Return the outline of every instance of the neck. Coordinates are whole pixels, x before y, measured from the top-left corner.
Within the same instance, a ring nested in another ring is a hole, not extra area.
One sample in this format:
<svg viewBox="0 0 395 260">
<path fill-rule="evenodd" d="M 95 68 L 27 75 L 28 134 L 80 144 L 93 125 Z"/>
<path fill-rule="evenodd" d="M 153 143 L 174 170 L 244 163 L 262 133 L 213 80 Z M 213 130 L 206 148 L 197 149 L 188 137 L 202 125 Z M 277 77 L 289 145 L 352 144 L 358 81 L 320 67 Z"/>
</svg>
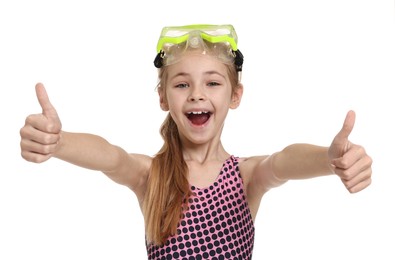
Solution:
<svg viewBox="0 0 395 260">
<path fill-rule="evenodd" d="M 183 152 L 184 158 L 186 162 L 191 161 L 193 161 L 200 164 L 204 164 L 208 162 L 215 161 L 221 161 L 221 162 L 228 158 L 230 156 L 225 150 L 221 142 L 216 142 L 215 144 L 211 143 L 209 144 L 193 145 L 189 145 L 183 144 Z"/>
</svg>

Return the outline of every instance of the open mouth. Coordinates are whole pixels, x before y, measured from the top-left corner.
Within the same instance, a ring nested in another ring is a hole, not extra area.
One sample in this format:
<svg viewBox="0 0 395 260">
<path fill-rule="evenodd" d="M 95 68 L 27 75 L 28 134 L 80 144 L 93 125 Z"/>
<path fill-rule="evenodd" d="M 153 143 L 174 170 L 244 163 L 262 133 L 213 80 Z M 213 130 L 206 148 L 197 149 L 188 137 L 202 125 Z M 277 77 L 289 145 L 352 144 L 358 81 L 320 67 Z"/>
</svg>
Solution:
<svg viewBox="0 0 395 260">
<path fill-rule="evenodd" d="M 188 119 L 189 119 L 192 124 L 197 125 L 202 125 L 206 123 L 209 119 L 211 115 L 211 112 L 205 111 L 195 111 L 193 112 L 188 112 L 186 115 Z"/>
</svg>

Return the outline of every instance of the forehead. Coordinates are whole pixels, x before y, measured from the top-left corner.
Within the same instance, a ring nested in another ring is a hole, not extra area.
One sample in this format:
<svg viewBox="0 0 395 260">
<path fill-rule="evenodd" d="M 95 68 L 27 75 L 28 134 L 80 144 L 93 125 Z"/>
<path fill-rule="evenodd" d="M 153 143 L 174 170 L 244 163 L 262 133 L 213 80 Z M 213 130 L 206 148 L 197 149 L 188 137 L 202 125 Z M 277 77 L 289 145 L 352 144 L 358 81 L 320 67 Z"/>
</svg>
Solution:
<svg viewBox="0 0 395 260">
<path fill-rule="evenodd" d="M 219 73 L 226 77 L 228 77 L 226 65 L 217 58 L 210 55 L 203 54 L 198 52 L 188 51 L 180 58 L 178 62 L 174 63 L 175 64 L 168 65 L 168 72 L 169 78 L 176 74 L 180 73 L 184 73 L 192 75 L 197 75 L 205 73 L 208 71 L 214 71 Z"/>
</svg>

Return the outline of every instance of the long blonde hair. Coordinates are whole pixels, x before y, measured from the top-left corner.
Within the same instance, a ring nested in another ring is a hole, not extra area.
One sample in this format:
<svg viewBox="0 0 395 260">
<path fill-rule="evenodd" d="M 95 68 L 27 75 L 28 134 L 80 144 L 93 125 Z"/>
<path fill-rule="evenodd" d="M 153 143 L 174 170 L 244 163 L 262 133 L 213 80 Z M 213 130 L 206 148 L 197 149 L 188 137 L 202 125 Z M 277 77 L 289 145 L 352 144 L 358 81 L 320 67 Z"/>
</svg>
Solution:
<svg viewBox="0 0 395 260">
<path fill-rule="evenodd" d="M 188 179 L 188 167 L 183 157 L 182 146 L 177 126 L 169 112 L 160 129 L 160 133 L 165 143 L 153 159 L 147 185 L 147 188 L 143 205 L 143 212 L 145 221 L 146 239 L 148 243 L 152 243 L 158 245 L 164 244 L 169 236 L 177 234 L 177 227 L 184 210 L 187 209 L 187 204 L 188 198 L 191 194 Z M 229 77 L 232 87 L 232 96 L 239 86 L 238 72 L 235 69 L 234 65 L 226 65 Z M 158 91 L 162 91 L 163 97 L 166 98 L 167 67 L 165 66 L 159 69 L 159 75 Z"/>
</svg>

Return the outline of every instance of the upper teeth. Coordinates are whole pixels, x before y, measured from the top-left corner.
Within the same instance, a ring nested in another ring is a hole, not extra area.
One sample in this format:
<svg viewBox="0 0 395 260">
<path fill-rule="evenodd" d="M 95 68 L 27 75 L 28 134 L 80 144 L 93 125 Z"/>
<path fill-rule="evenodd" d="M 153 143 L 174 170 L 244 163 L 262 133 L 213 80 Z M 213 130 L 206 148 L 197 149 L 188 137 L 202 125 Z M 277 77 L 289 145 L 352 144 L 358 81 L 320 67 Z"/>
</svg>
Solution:
<svg viewBox="0 0 395 260">
<path fill-rule="evenodd" d="M 192 112 L 188 112 L 188 114 L 198 114 L 209 113 L 206 111 L 194 111 Z"/>
</svg>

